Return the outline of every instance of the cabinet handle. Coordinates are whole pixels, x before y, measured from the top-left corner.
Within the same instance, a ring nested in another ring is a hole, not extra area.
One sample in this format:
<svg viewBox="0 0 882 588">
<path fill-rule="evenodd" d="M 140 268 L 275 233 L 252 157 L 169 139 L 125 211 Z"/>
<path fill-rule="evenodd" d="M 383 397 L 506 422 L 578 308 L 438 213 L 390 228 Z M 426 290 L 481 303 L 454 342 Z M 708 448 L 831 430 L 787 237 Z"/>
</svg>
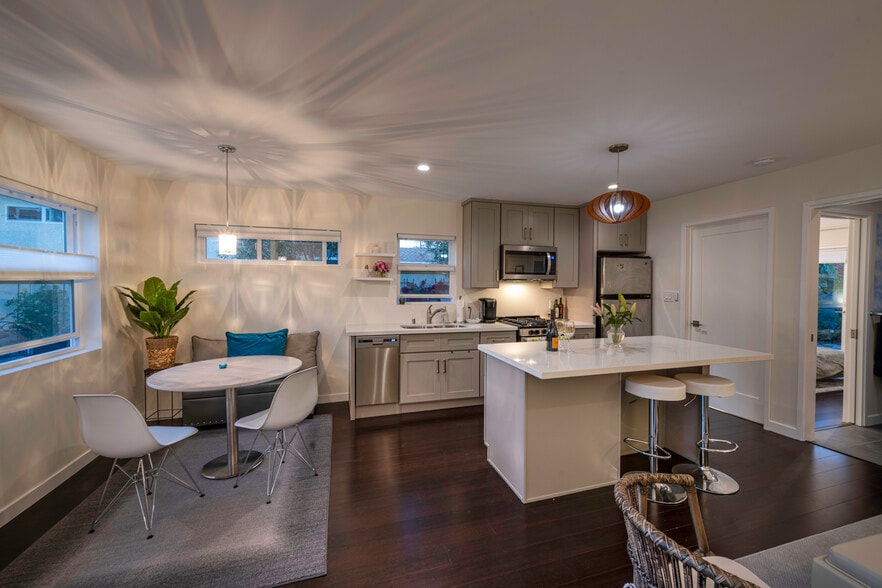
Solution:
<svg viewBox="0 0 882 588">
<path fill-rule="evenodd" d="M 437 360 L 436 358 L 436 374 L 440 373 L 440 360 Z"/>
<path fill-rule="evenodd" d="M 530 236 L 529 238 L 532 242 L 533 238 L 533 229 L 532 225 L 529 229 L 529 234 Z"/>
<path fill-rule="evenodd" d="M 527 238 L 527 227 L 523 227 L 522 231 L 523 237 L 522 237 L 526 242 Z"/>
<path fill-rule="evenodd" d="M 441 373 L 447 373 L 447 359 L 443 360 L 443 372 Z"/>
</svg>

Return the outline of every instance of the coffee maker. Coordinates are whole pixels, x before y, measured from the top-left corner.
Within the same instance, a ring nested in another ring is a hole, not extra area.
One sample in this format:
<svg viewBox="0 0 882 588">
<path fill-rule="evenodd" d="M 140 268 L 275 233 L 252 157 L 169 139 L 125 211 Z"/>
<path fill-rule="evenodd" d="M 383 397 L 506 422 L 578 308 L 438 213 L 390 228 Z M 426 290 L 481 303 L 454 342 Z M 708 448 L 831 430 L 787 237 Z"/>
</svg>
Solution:
<svg viewBox="0 0 882 588">
<path fill-rule="evenodd" d="M 482 322 L 489 323 L 496 322 L 497 318 L 497 303 L 496 299 L 490 298 L 478 298 L 481 305 L 481 310 Z"/>
</svg>

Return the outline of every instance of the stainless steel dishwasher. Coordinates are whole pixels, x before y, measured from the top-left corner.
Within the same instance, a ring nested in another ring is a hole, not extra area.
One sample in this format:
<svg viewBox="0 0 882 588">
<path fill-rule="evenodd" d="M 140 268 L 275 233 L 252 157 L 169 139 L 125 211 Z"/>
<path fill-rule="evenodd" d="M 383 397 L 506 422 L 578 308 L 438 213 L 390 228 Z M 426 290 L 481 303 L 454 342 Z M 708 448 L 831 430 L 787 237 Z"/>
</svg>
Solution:
<svg viewBox="0 0 882 588">
<path fill-rule="evenodd" d="M 355 347 L 355 390 L 356 406 L 362 406 L 395 403 L 399 401 L 399 340 L 397 336 L 381 336 L 377 337 L 357 337 Z"/>
</svg>

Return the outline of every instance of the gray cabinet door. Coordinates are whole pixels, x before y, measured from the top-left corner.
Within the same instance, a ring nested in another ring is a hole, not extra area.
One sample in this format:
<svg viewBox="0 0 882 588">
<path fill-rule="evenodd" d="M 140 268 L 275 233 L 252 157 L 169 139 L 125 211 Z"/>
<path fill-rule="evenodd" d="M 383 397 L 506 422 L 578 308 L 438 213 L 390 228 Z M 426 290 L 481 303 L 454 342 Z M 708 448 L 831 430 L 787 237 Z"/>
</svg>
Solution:
<svg viewBox="0 0 882 588">
<path fill-rule="evenodd" d="M 447 354 L 435 353 L 413 353 L 400 355 L 400 397 L 399 401 L 401 404 L 436 401 L 441 400 L 441 356 Z"/>
<path fill-rule="evenodd" d="M 529 208 L 525 205 L 502 204 L 501 207 L 501 244 L 514 245 L 530 244 L 529 235 Z"/>
<path fill-rule="evenodd" d="M 632 221 L 618 224 L 611 224 L 596 222 L 595 231 L 597 242 L 596 251 L 613 252 L 646 252 L 646 215 Z"/>
<path fill-rule="evenodd" d="M 499 203 L 469 202 L 464 206 L 463 213 L 463 288 L 498 288 L 500 245 L 500 207 Z"/>
<path fill-rule="evenodd" d="M 479 382 L 479 352 L 475 350 L 469 351 L 460 351 L 442 354 L 442 372 L 441 399 L 445 400 L 478 397 L 480 389 Z"/>
<path fill-rule="evenodd" d="M 508 204 L 501 204 L 501 244 L 512 245 L 525 245 L 552 246 L 554 241 L 554 207 L 549 207 Z"/>
<path fill-rule="evenodd" d="M 579 209 L 554 208 L 554 245 L 557 249 L 557 279 L 554 287 L 565 288 L 575 288 L 579 286 Z"/>
<path fill-rule="evenodd" d="M 542 207 L 530 206 L 528 212 L 528 232 L 529 240 L 527 244 L 541 246 L 550 246 L 554 245 L 555 232 L 555 209 L 551 207 Z"/>
</svg>

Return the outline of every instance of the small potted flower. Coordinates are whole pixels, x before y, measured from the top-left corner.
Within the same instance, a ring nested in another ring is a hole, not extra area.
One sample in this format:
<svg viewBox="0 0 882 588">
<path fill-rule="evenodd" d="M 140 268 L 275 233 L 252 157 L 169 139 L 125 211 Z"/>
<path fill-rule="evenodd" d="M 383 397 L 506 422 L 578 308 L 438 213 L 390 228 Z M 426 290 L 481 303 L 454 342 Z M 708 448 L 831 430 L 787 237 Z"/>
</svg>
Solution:
<svg viewBox="0 0 882 588">
<path fill-rule="evenodd" d="M 594 313 L 601 318 L 603 325 L 607 330 L 607 335 L 610 342 L 615 347 L 620 348 L 625 336 L 623 328 L 625 324 L 630 324 L 634 321 L 641 321 L 636 315 L 636 303 L 628 305 L 623 295 L 619 292 L 618 297 L 618 309 L 615 302 L 611 304 L 601 303 L 596 304 L 593 309 Z"/>
<path fill-rule="evenodd" d="M 376 272 L 377 276 L 381 278 L 384 278 L 390 270 L 388 264 L 384 261 L 376 261 L 373 265 L 373 271 Z"/>
</svg>

